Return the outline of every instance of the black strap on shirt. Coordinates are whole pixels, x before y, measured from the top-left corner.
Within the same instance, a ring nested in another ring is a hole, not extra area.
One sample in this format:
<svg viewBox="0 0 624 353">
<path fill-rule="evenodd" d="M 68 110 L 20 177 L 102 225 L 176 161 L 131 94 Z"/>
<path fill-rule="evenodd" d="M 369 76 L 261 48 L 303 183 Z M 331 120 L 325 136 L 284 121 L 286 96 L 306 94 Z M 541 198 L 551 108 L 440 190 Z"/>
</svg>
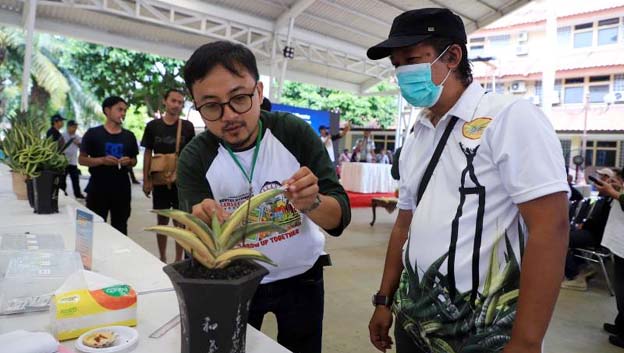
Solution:
<svg viewBox="0 0 624 353">
<path fill-rule="evenodd" d="M 451 116 L 443 134 L 438 143 L 422 177 L 417 194 L 416 207 L 420 203 L 435 169 L 438 163 L 453 129 L 458 119 L 456 116 Z M 404 262 L 406 267 L 408 267 L 408 272 L 411 272 L 411 263 L 409 259 L 409 253 L 411 238 L 411 234 L 408 238 Z"/>
<path fill-rule="evenodd" d="M 427 166 L 420 183 L 417 194 L 416 206 L 418 206 L 427 187 L 434 171 L 439 161 L 443 151 L 447 143 L 449 137 L 458 119 L 456 116 L 452 116 L 440 140 L 437 145 L 435 150 Z"/>
</svg>

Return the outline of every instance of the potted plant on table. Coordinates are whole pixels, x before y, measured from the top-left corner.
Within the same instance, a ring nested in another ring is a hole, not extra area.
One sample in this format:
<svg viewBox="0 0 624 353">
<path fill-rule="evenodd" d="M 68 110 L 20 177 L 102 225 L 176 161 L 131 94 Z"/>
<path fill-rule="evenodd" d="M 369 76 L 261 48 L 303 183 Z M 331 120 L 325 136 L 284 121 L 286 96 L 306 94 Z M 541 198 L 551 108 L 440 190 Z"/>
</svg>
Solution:
<svg viewBox="0 0 624 353">
<path fill-rule="evenodd" d="M 65 169 L 68 163 L 67 159 L 63 153 L 59 151 L 58 142 L 54 141 L 50 138 L 36 140 L 29 146 L 15 154 L 15 158 L 22 167 L 22 171 L 27 177 L 26 181 L 28 192 L 28 196 L 35 213 L 41 214 L 58 213 L 58 196 L 60 179 L 64 174 Z"/>
<path fill-rule="evenodd" d="M 171 218 L 184 225 L 185 229 L 169 226 L 156 226 L 145 229 L 174 238 L 191 255 L 190 259 L 165 266 L 163 270 L 171 279 L 179 301 L 182 338 L 181 353 L 245 353 L 246 330 L 249 307 L 256 289 L 261 280 L 269 271 L 254 262 L 259 261 L 274 265 L 271 260 L 258 251 L 237 246 L 246 238 L 261 233 L 284 232 L 283 228 L 271 222 L 248 223 L 249 211 L 282 193 L 283 189 L 275 189 L 260 194 L 250 199 L 233 212 L 227 221 L 221 224 L 213 214 L 211 227 L 191 214 L 177 210 L 155 210 L 157 214 Z"/>
<path fill-rule="evenodd" d="M 28 168 L 32 168 L 32 165 L 28 166 L 22 163 L 18 160 L 18 156 L 26 149 L 30 146 L 41 140 L 41 136 L 45 128 L 45 124 L 30 116 L 25 113 L 21 113 L 8 119 L 10 127 L 3 129 L 2 134 L 5 136 L 2 142 L 2 149 L 5 156 L 1 161 L 11 169 L 13 190 L 18 200 L 24 200 L 28 199 L 26 181 L 28 177 Z"/>
</svg>

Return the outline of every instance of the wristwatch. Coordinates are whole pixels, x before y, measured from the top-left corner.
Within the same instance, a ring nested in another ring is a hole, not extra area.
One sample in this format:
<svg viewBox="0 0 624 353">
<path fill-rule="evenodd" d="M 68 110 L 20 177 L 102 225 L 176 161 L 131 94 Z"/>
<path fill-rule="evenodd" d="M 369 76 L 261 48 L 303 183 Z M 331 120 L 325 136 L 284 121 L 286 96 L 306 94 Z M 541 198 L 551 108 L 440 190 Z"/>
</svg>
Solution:
<svg viewBox="0 0 624 353">
<path fill-rule="evenodd" d="M 319 194 L 317 194 L 316 198 L 311 206 L 305 209 L 301 209 L 300 211 L 305 214 L 314 210 L 320 206 L 321 202 L 321 200 Z"/>
<path fill-rule="evenodd" d="M 372 296 L 372 303 L 374 307 L 378 307 L 376 306 L 381 305 L 388 307 L 390 307 L 392 301 L 390 297 L 377 293 Z"/>
</svg>

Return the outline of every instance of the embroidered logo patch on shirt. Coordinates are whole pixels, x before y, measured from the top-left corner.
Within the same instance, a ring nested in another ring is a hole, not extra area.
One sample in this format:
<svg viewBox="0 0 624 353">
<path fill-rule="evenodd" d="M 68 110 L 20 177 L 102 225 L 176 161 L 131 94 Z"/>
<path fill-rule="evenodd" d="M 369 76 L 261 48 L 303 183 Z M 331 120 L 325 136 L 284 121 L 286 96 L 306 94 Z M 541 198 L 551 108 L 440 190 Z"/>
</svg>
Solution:
<svg viewBox="0 0 624 353">
<path fill-rule="evenodd" d="M 481 117 L 473 120 L 469 122 L 464 123 L 462 130 L 463 136 L 469 139 L 476 140 L 480 138 L 485 130 L 492 120 L 491 118 L 487 117 Z"/>
</svg>

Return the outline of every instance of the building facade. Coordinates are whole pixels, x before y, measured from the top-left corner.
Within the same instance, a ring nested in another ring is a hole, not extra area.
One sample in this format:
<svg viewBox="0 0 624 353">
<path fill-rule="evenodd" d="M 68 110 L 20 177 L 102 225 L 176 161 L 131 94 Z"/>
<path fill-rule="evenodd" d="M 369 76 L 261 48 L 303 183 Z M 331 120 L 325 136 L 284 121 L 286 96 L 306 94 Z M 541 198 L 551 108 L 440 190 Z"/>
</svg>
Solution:
<svg viewBox="0 0 624 353">
<path fill-rule="evenodd" d="M 583 130 L 587 133 L 585 159 L 587 167 L 624 167 L 624 1 L 587 0 L 549 0 L 555 2 L 556 26 L 556 42 L 547 40 L 547 22 L 548 4 L 547 0 L 538 0 L 486 27 L 470 35 L 468 44 L 469 56 L 473 62 L 474 77 L 488 90 L 520 96 L 530 100 L 538 106 L 542 105 L 544 96 L 542 80 L 547 67 L 545 57 L 554 58 L 554 87 L 552 98 L 553 106 L 548 114 L 560 138 L 567 162 L 572 166 L 572 157 L 582 154 Z"/>
</svg>

